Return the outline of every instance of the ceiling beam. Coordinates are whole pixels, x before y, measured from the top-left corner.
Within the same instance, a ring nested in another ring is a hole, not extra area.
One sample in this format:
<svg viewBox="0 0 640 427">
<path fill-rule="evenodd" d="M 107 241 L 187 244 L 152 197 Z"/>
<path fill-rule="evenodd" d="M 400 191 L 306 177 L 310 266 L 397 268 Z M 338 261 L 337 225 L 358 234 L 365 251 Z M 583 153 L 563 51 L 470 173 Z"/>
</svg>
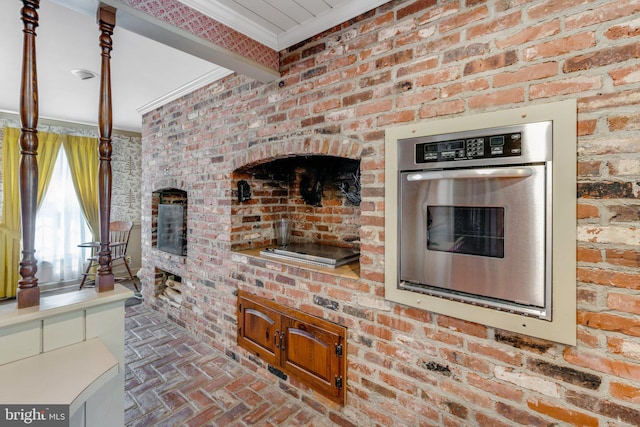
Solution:
<svg viewBox="0 0 640 427">
<path fill-rule="evenodd" d="M 119 27 L 148 38 L 230 70 L 266 83 L 280 77 L 278 52 L 175 0 L 176 7 L 189 8 L 184 12 L 197 17 L 199 23 L 204 22 L 210 27 L 217 30 L 198 34 L 185 23 L 179 27 L 170 22 L 172 16 L 164 15 L 153 16 L 117 0 L 102 0 L 101 3 L 116 8 Z M 99 5 L 98 0 L 54 0 L 59 4 L 92 16 Z M 135 3 L 137 7 L 141 7 L 145 0 L 129 1 L 127 3 Z"/>
</svg>

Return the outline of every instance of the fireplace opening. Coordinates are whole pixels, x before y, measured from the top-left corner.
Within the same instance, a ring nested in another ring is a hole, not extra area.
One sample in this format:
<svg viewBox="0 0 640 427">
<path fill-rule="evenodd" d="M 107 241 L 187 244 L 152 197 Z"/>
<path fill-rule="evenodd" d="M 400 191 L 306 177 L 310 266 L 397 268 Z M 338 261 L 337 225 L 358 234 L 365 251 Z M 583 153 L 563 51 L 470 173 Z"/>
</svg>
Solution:
<svg viewBox="0 0 640 427">
<path fill-rule="evenodd" d="M 360 208 L 360 160 L 326 155 L 298 155 L 272 159 L 260 163 L 237 168 L 232 175 L 232 191 L 234 198 L 232 209 L 232 250 L 261 248 L 276 245 L 274 224 L 282 218 L 288 218 L 291 222 L 291 243 L 313 243 L 359 250 Z"/>
<path fill-rule="evenodd" d="M 177 189 L 164 189 L 152 193 L 152 246 L 162 251 L 176 255 L 183 256 L 187 256 L 187 192 Z"/>
<path fill-rule="evenodd" d="M 273 183 L 284 183 L 289 191 L 288 197 L 295 197 L 296 190 L 305 204 L 322 208 L 323 197 L 329 200 L 345 197 L 345 203 L 360 206 L 360 161 L 332 156 L 300 156 L 283 158 L 247 168 L 240 168 L 235 172 L 249 174 L 255 179 L 269 181 Z M 241 180 L 239 188 L 245 185 L 246 181 Z M 243 198 L 239 196 L 239 200 Z"/>
</svg>

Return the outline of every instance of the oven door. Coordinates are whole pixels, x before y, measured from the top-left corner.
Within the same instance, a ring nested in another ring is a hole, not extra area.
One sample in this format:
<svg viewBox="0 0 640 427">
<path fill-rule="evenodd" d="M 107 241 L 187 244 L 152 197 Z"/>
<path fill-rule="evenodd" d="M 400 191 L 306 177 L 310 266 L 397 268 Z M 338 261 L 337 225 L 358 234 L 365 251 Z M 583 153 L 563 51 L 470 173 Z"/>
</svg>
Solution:
<svg viewBox="0 0 640 427">
<path fill-rule="evenodd" d="M 401 288 L 511 310 L 511 305 L 522 306 L 514 311 L 545 317 L 550 299 L 547 288 L 549 274 L 547 261 L 550 257 L 547 241 L 546 219 L 550 197 L 546 190 L 546 165 L 535 165 L 411 172 L 401 172 L 400 193 L 400 260 L 399 279 Z"/>
</svg>

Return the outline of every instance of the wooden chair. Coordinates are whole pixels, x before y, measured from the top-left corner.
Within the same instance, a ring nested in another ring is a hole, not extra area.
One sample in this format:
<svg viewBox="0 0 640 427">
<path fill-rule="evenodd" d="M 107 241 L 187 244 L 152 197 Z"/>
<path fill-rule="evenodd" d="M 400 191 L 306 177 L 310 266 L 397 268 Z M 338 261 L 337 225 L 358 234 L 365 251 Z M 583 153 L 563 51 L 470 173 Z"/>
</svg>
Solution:
<svg viewBox="0 0 640 427">
<path fill-rule="evenodd" d="M 130 278 L 137 292 L 139 292 L 135 279 L 131 271 L 126 255 L 129 240 L 133 224 L 131 221 L 115 221 L 110 223 L 109 232 L 111 255 L 111 267 L 114 268 L 114 263 L 119 262 L 123 263 L 126 268 Z M 92 255 L 88 260 L 90 261 L 80 284 L 81 290 L 88 276 L 95 276 L 98 272 L 90 272 L 91 268 L 99 266 L 97 251 L 99 248 L 99 242 L 92 242 L 88 244 L 81 244 L 80 247 L 91 247 L 94 249 Z M 127 278 L 118 278 L 121 280 Z"/>
</svg>

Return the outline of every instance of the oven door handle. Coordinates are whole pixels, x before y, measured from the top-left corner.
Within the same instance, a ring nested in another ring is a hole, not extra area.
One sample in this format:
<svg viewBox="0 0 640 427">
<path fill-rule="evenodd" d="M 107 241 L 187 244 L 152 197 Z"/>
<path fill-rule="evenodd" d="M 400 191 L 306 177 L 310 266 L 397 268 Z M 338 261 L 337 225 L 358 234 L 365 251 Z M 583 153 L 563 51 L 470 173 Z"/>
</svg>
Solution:
<svg viewBox="0 0 640 427">
<path fill-rule="evenodd" d="M 445 179 L 484 179 L 507 178 L 525 178 L 531 176 L 534 172 L 529 168 L 523 167 L 521 168 L 488 168 L 476 169 L 454 170 L 449 170 L 433 171 L 408 174 L 406 177 L 407 181 L 421 181 Z"/>
</svg>

